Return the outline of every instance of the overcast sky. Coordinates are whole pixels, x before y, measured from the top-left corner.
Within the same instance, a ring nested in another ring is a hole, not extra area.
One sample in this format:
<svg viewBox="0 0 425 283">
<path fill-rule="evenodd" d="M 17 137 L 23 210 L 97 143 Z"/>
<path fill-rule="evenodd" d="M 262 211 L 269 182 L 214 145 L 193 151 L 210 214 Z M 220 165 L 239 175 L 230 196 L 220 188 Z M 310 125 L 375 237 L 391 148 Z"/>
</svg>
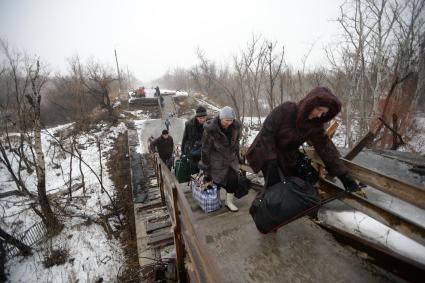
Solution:
<svg viewBox="0 0 425 283">
<path fill-rule="evenodd" d="M 339 14 L 339 7 L 343 0 L 264 0 L 260 1 L 240 0 L 216 0 L 212 1 L 190 0 L 172 0 L 168 1 L 156 0 L 98 0 L 0 0 L 0 38 L 7 39 L 10 44 L 31 54 L 40 56 L 41 60 L 48 63 L 53 71 L 65 71 L 67 67 L 66 59 L 78 53 L 82 57 L 94 56 L 98 60 L 115 65 L 114 48 L 118 53 L 120 66 L 126 66 L 142 81 L 146 82 L 161 76 L 168 70 L 177 67 L 189 67 L 197 63 L 196 52 L 197 47 L 203 50 L 208 58 L 224 63 L 245 46 L 253 34 L 262 34 L 265 38 L 285 45 L 285 61 L 297 68 L 301 67 L 302 59 L 314 43 L 314 47 L 307 63 L 309 68 L 326 62 L 324 57 L 323 46 L 335 40 L 336 36 L 340 31 L 338 25 L 335 21 Z"/>
</svg>

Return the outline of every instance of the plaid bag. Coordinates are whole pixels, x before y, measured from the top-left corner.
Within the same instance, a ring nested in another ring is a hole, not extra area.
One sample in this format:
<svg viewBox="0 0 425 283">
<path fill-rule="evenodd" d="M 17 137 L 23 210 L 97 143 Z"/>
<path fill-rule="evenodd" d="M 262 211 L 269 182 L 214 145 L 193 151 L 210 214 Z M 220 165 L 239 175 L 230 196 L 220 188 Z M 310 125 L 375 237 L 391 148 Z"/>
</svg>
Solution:
<svg viewBox="0 0 425 283">
<path fill-rule="evenodd" d="M 195 200 L 204 212 L 207 213 L 212 212 L 220 208 L 220 200 L 219 191 L 216 185 L 211 182 L 204 184 L 203 179 L 203 174 L 199 174 L 190 182 L 190 186 L 192 191 L 192 195 Z"/>
</svg>

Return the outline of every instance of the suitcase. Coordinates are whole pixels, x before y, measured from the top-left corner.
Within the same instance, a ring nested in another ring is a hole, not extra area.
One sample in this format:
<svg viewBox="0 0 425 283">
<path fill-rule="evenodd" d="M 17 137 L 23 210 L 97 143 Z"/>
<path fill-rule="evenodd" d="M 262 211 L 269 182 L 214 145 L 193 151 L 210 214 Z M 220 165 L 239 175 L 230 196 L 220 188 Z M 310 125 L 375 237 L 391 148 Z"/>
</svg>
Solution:
<svg viewBox="0 0 425 283">
<path fill-rule="evenodd" d="M 189 182 L 190 180 L 190 164 L 188 159 L 185 155 L 175 162 L 175 175 L 179 183 Z"/>
</svg>

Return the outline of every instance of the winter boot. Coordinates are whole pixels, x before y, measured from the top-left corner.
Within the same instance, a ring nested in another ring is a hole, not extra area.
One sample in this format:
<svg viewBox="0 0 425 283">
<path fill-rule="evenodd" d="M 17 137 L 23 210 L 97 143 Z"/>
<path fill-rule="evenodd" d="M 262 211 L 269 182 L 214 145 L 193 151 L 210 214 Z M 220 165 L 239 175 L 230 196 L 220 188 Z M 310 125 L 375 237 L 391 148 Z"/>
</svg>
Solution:
<svg viewBox="0 0 425 283">
<path fill-rule="evenodd" d="M 233 212 L 237 212 L 238 210 L 238 208 L 234 205 L 233 201 L 234 197 L 234 194 L 232 193 L 226 193 L 226 202 L 225 204 L 228 209 Z"/>
</svg>

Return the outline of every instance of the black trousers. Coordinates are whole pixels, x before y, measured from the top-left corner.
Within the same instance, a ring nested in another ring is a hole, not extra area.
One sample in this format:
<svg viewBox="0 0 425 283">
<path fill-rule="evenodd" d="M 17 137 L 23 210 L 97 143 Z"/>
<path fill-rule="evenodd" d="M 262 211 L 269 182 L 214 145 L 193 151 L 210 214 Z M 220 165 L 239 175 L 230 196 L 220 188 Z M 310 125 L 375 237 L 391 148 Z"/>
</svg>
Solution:
<svg viewBox="0 0 425 283">
<path fill-rule="evenodd" d="M 235 193 L 236 189 L 237 190 L 239 183 L 239 177 L 238 173 L 234 170 L 230 168 L 227 173 L 226 178 L 226 184 L 216 184 L 218 188 L 222 188 L 223 187 L 226 191 L 228 193 Z"/>
<path fill-rule="evenodd" d="M 268 171 L 266 165 L 265 167 L 261 169 L 261 171 L 264 177 L 264 182 L 267 188 L 281 181 L 280 178 L 279 174 L 277 170 L 270 170 L 270 172 Z"/>
</svg>

